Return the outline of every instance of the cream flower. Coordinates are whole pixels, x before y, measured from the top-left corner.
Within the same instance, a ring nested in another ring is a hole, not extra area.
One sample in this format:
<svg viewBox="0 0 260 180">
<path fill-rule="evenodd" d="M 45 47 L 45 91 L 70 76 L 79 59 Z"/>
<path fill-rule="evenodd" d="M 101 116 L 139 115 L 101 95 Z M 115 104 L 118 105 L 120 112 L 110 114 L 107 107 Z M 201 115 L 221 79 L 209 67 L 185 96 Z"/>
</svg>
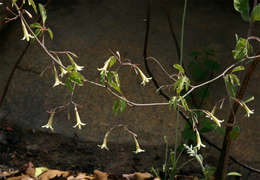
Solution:
<svg viewBox="0 0 260 180">
<path fill-rule="evenodd" d="M 98 147 L 100 147 L 102 149 L 110 150 L 109 149 L 107 146 L 107 139 L 110 133 L 110 131 L 108 131 L 107 133 L 106 131 L 105 137 L 104 137 L 102 145 L 98 145 Z"/>
<path fill-rule="evenodd" d="M 207 147 L 203 144 L 202 144 L 201 140 L 200 135 L 197 129 L 194 131 L 196 131 L 197 143 L 197 145 L 195 146 L 199 151 L 200 147 Z"/>
<path fill-rule="evenodd" d="M 141 70 L 139 67 L 136 67 L 142 79 L 142 83 L 141 83 L 144 87 L 145 85 L 145 84 L 149 82 L 152 78 L 152 77 L 149 78 L 145 76 L 145 75 Z"/>
<path fill-rule="evenodd" d="M 54 87 L 58 86 L 59 85 L 64 85 L 64 83 L 63 82 L 59 80 L 57 71 L 55 66 L 53 66 L 54 70 L 55 82 L 53 86 Z"/>
<path fill-rule="evenodd" d="M 219 120 L 216 116 L 215 118 L 214 114 L 208 111 L 203 110 L 203 111 L 206 115 L 206 117 L 214 121 L 217 126 L 221 127 L 221 123 L 225 121 L 223 120 Z"/>
<path fill-rule="evenodd" d="M 141 149 L 136 137 L 136 135 L 133 135 L 133 136 L 135 143 L 136 147 L 136 151 L 132 151 L 136 154 L 141 153 L 146 151 L 142 149 Z"/>
<path fill-rule="evenodd" d="M 83 123 L 82 122 L 80 119 L 80 118 L 76 105 L 74 109 L 75 110 L 76 120 L 76 125 L 73 126 L 73 128 L 74 128 L 78 127 L 81 131 L 82 127 L 80 126 L 84 126 L 87 124 Z"/>
<path fill-rule="evenodd" d="M 232 97 L 233 101 L 234 100 L 242 106 L 246 112 L 248 117 L 250 117 L 251 114 L 254 114 L 254 110 L 250 110 L 246 104 L 247 103 L 245 103 L 242 101 L 238 99 Z"/>
<path fill-rule="evenodd" d="M 76 71 L 82 71 L 84 68 L 84 66 L 80 66 L 76 64 L 76 63 L 73 59 L 68 53 L 67 55 L 68 57 L 71 63 L 71 64 L 75 66 Z"/>
<path fill-rule="evenodd" d="M 52 112 L 51 114 L 50 112 L 50 116 L 47 124 L 42 126 L 42 128 L 50 128 L 52 132 L 53 130 L 54 132 L 54 130 L 53 126 L 52 126 L 55 113 L 56 112 Z"/>
<path fill-rule="evenodd" d="M 29 34 L 27 29 L 22 19 L 21 18 L 22 27 L 24 35 L 22 39 L 21 40 L 31 41 L 30 40 L 30 38 L 35 38 L 30 34 Z"/>
<path fill-rule="evenodd" d="M 109 58 L 106 62 L 105 60 L 104 66 L 101 68 L 97 68 L 98 71 L 102 71 L 100 73 L 100 75 L 105 75 L 105 77 L 108 71 L 107 69 L 108 69 L 110 62 L 111 58 Z"/>
</svg>

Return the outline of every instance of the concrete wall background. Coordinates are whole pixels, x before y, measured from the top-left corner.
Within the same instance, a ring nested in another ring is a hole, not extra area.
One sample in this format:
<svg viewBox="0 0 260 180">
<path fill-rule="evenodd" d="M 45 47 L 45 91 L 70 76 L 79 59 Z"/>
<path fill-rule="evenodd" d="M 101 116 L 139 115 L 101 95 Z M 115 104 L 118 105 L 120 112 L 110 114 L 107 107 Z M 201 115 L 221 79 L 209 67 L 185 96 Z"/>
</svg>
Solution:
<svg viewBox="0 0 260 180">
<path fill-rule="evenodd" d="M 120 52 L 123 57 L 131 59 L 135 63 L 140 64 L 144 70 L 142 55 L 145 27 L 146 2 L 136 0 L 113 0 L 101 1 L 92 0 L 62 1 L 56 0 L 48 7 L 48 24 L 54 32 L 54 41 L 46 42 L 51 50 L 69 50 L 80 56 L 79 64 L 84 65 L 86 70 L 82 73 L 89 79 L 99 81 L 97 67 L 101 67 L 106 59 L 110 56 L 109 49 Z M 55 115 L 55 132 L 71 136 L 75 133 L 85 140 L 101 142 L 104 134 L 110 128 L 120 123 L 126 125 L 139 135 L 140 142 L 144 144 L 163 144 L 162 136 L 167 135 L 173 143 L 175 128 L 175 113 L 168 110 L 168 107 L 129 108 L 123 113 L 116 117 L 113 116 L 111 107 L 115 99 L 104 90 L 93 86 L 85 83 L 85 86 L 77 90 L 77 95 L 74 100 L 83 106 L 79 110 L 82 120 L 88 124 L 82 131 L 73 129 L 74 121 L 68 120 L 66 111 Z M 49 70 L 42 78 L 38 75 L 51 61 L 36 44 L 32 44 L 27 52 L 14 77 L 5 101 L 3 111 L 8 114 L 4 121 L 15 123 L 23 128 L 38 129 L 47 122 L 48 118 L 47 110 L 67 102 L 68 96 L 65 88 L 58 87 L 53 89 L 53 77 Z M 235 33 L 245 37 L 247 33 L 248 26 L 233 9 L 220 3 L 199 1 L 189 3 L 187 13 L 184 44 L 184 63 L 191 59 L 186 55 L 192 51 L 206 47 L 214 49 L 217 53 L 216 57 L 223 68 L 232 63 L 232 50 L 235 45 Z M 233 153 L 243 161 L 260 165 L 260 138 L 259 129 L 260 125 L 258 120 L 260 116 L 258 109 L 260 105 L 258 100 L 260 96 L 258 81 L 260 77 L 258 72 L 253 76 L 248 89 L 247 95 L 254 95 L 256 100 L 251 103 L 256 114 L 248 119 L 244 117 L 242 113 L 239 122 L 241 126 L 241 135 L 234 145 Z M 150 39 L 148 49 L 148 55 L 159 59 L 166 69 L 170 72 L 174 72 L 172 65 L 178 61 L 176 56 L 174 44 L 171 38 L 166 18 L 158 1 L 153 1 Z M 25 47 L 25 42 L 20 40 L 22 36 L 21 28 L 18 22 L 1 32 L 0 51 L 0 69 L 1 73 L 0 82 L 3 87 L 7 80 L 10 71 L 14 63 Z M 131 75 L 122 78 L 122 86 L 129 98 L 141 103 L 150 102 L 166 102 L 163 98 L 157 95 L 151 82 L 147 87 L 140 87 L 140 81 L 131 70 Z M 179 38 L 182 11 L 183 7 L 182 0 L 168 5 L 172 15 L 174 27 Z M 224 96 L 222 92 L 224 87 L 222 81 L 218 81 L 218 83 L 211 86 L 213 92 L 207 101 L 205 107 L 212 107 L 215 100 Z M 111 135 L 111 141 L 118 142 L 127 142 L 132 141 L 129 136 L 120 131 Z M 166 84 L 170 82 L 156 66 L 150 67 L 161 84 Z M 220 138 L 213 135 L 209 137 L 220 146 Z M 227 119 L 228 110 L 223 110 L 219 117 Z M 129 69 L 124 68 L 121 73 L 129 73 Z M 22 69 L 33 69 L 34 73 Z M 73 111 L 70 117 L 74 119 Z M 1 87 L 0 94 L 4 91 Z M 182 123 L 180 129 L 185 125 Z"/>
</svg>

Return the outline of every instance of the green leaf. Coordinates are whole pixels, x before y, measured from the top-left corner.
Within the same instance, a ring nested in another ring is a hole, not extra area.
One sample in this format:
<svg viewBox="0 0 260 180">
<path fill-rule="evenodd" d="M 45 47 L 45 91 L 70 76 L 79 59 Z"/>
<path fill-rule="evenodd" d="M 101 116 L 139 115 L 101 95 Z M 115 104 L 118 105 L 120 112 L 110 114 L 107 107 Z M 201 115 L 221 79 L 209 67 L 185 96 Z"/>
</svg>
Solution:
<svg viewBox="0 0 260 180">
<path fill-rule="evenodd" d="M 120 110 L 122 113 L 125 109 L 127 105 L 127 102 L 121 99 L 120 102 Z"/>
<path fill-rule="evenodd" d="M 243 101 L 245 104 L 254 100 L 254 96 L 251 97 Z"/>
<path fill-rule="evenodd" d="M 38 29 L 42 28 L 41 24 L 37 22 L 35 23 L 30 24 L 30 27 L 33 28 L 40 28 Z"/>
<path fill-rule="evenodd" d="M 178 70 L 179 70 L 180 73 L 184 74 L 184 70 L 182 66 L 178 64 L 174 64 L 173 67 Z"/>
<path fill-rule="evenodd" d="M 234 87 L 232 87 L 232 85 L 229 80 L 229 74 L 224 77 L 224 81 L 229 92 L 232 97 L 235 97 L 236 93 Z"/>
<path fill-rule="evenodd" d="M 41 29 L 36 29 L 34 33 L 35 33 L 36 37 L 37 36 L 42 32 Z"/>
<path fill-rule="evenodd" d="M 109 64 L 109 69 L 111 67 L 116 63 L 117 59 L 113 56 L 112 56 L 108 59 L 110 59 Z"/>
<path fill-rule="evenodd" d="M 66 87 L 72 92 L 74 91 L 74 89 L 72 85 L 71 84 L 71 80 L 70 82 L 69 77 L 65 82 Z"/>
<path fill-rule="evenodd" d="M 185 98 L 180 97 L 180 98 L 182 105 L 183 106 L 185 111 L 189 109 L 188 105 Z"/>
<path fill-rule="evenodd" d="M 37 8 L 34 2 L 34 0 L 28 0 L 28 4 L 32 6 L 36 14 L 37 14 Z"/>
<path fill-rule="evenodd" d="M 210 70 L 218 70 L 220 67 L 220 65 L 217 61 L 209 59 L 205 59 L 204 61 L 204 65 Z"/>
<path fill-rule="evenodd" d="M 226 175 L 229 176 L 241 176 L 243 175 L 237 172 L 230 172 Z"/>
<path fill-rule="evenodd" d="M 238 77 L 236 76 L 238 75 L 233 74 L 229 74 L 230 80 L 232 85 L 236 85 L 240 86 L 240 81 Z"/>
<path fill-rule="evenodd" d="M 249 43 L 246 39 L 240 37 L 239 39 L 236 34 L 236 38 L 237 40 L 235 50 L 232 50 L 232 53 L 235 60 L 240 60 L 246 57 L 251 50 L 251 47 Z"/>
<path fill-rule="evenodd" d="M 247 0 L 234 0 L 234 6 L 235 10 L 239 12 L 240 13 L 243 20 L 245 21 L 249 21 L 249 1 Z"/>
<path fill-rule="evenodd" d="M 236 125 L 236 127 L 235 125 L 230 133 L 230 138 L 231 140 L 235 140 L 240 134 L 240 130 L 239 126 Z"/>
<path fill-rule="evenodd" d="M 71 65 L 70 64 L 67 68 L 67 71 L 70 72 L 75 70 L 75 66 Z"/>
<path fill-rule="evenodd" d="M 253 10 L 251 14 L 253 22 L 254 21 L 260 21 L 260 4 L 258 4 Z"/>
<path fill-rule="evenodd" d="M 225 136 L 225 130 L 222 128 L 218 126 L 216 126 L 216 130 L 219 134 L 220 132 L 220 135 Z"/>
<path fill-rule="evenodd" d="M 206 119 L 202 121 L 201 122 L 202 126 L 203 124 L 203 128 L 198 131 L 202 133 L 207 133 L 216 129 L 217 126 L 216 125 L 213 121 Z"/>
<path fill-rule="evenodd" d="M 182 132 L 181 131 L 182 137 L 184 140 L 192 140 L 193 143 L 196 143 L 196 135 L 194 131 L 190 128 L 188 124 L 186 124 L 186 126 Z"/>
<path fill-rule="evenodd" d="M 39 5 L 38 3 L 40 13 L 42 20 L 43 25 L 45 25 L 45 24 L 47 17 L 46 11 L 44 6 L 43 5 L 39 3 Z"/>
<path fill-rule="evenodd" d="M 245 66 L 238 66 L 232 69 L 232 73 L 246 69 L 243 67 Z"/>
<path fill-rule="evenodd" d="M 114 104 L 112 108 L 114 115 L 117 116 L 120 106 L 120 99 L 117 99 Z"/>
<path fill-rule="evenodd" d="M 74 72 L 70 72 L 69 75 L 69 77 L 68 77 L 70 81 L 74 82 L 75 83 L 80 86 L 83 86 L 83 81 L 85 81 L 86 80 L 84 76 L 78 72 L 72 71 Z"/>
<path fill-rule="evenodd" d="M 49 34 L 51 40 L 53 40 L 53 33 L 51 29 L 49 27 L 47 30 Z"/>
<path fill-rule="evenodd" d="M 121 94 L 120 83 L 118 73 L 114 71 L 109 71 L 107 74 L 108 85 L 114 89 Z"/>
</svg>

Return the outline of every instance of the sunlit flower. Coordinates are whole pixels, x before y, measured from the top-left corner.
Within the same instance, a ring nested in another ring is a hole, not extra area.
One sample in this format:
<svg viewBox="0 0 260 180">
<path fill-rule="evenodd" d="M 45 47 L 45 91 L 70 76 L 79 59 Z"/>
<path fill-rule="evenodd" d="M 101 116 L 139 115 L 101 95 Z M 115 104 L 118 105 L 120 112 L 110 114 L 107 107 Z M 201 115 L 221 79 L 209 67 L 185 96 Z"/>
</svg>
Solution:
<svg viewBox="0 0 260 180">
<path fill-rule="evenodd" d="M 24 35 L 22 39 L 21 40 L 31 41 L 30 40 L 30 38 L 35 38 L 30 34 L 29 34 L 27 29 L 22 19 L 21 18 L 22 27 Z"/>
<path fill-rule="evenodd" d="M 84 69 L 84 66 L 80 66 L 76 64 L 76 63 L 73 59 L 68 53 L 67 55 L 68 57 L 71 63 L 71 64 L 75 66 L 76 71 L 80 71 Z"/>
<path fill-rule="evenodd" d="M 203 144 L 202 144 L 201 140 L 200 135 L 197 129 L 194 131 L 196 131 L 197 143 L 197 145 L 195 146 L 199 151 L 200 147 L 207 147 Z"/>
<path fill-rule="evenodd" d="M 52 126 L 55 113 L 56 112 L 51 112 L 50 115 L 49 119 L 47 124 L 42 126 L 42 128 L 50 128 L 52 132 L 53 130 L 54 132 L 54 130 L 53 126 Z"/>
<path fill-rule="evenodd" d="M 62 78 L 64 75 L 68 73 L 68 71 L 61 66 L 59 66 L 60 68 L 60 72 L 61 72 L 59 76 Z M 57 55 L 57 60 L 59 61 L 60 65 L 63 65 L 59 57 Z"/>
<path fill-rule="evenodd" d="M 105 60 L 104 66 L 101 68 L 97 68 L 98 71 L 102 71 L 100 73 L 100 75 L 106 75 L 108 71 L 107 69 L 108 69 L 110 62 L 111 58 L 109 58 L 106 62 Z"/>
<path fill-rule="evenodd" d="M 107 133 L 106 131 L 105 137 L 104 137 L 102 145 L 98 145 L 98 147 L 100 147 L 102 149 L 110 150 L 109 149 L 107 146 L 107 139 L 110 133 L 110 131 L 108 131 Z"/>
<path fill-rule="evenodd" d="M 55 87 L 59 85 L 64 85 L 64 83 L 63 82 L 59 80 L 57 71 L 55 66 L 53 66 L 54 68 L 55 82 L 53 86 L 54 87 Z"/>
<path fill-rule="evenodd" d="M 83 123 L 82 122 L 80 119 L 80 117 L 76 106 L 74 109 L 75 110 L 76 120 L 76 125 L 73 126 L 73 128 L 74 128 L 78 127 L 81 131 L 82 127 L 80 126 L 84 126 L 87 124 Z"/>
<path fill-rule="evenodd" d="M 136 151 L 132 151 L 136 154 L 141 153 L 146 151 L 142 149 L 141 149 L 139 144 L 135 135 L 133 135 L 134 141 L 135 141 Z"/>
<path fill-rule="evenodd" d="M 242 101 L 238 99 L 234 98 L 231 98 L 240 104 L 244 109 L 246 112 L 248 117 L 250 117 L 250 114 L 254 114 L 254 110 L 250 110 L 246 104 L 247 103 L 245 103 Z"/>
<path fill-rule="evenodd" d="M 206 117 L 214 121 L 217 126 L 221 127 L 221 123 L 225 121 L 223 120 L 219 120 L 216 116 L 215 118 L 214 114 L 208 111 L 203 111 L 206 115 Z"/>
<path fill-rule="evenodd" d="M 145 75 L 141 70 L 139 67 L 136 67 L 142 79 L 142 83 L 141 83 L 144 87 L 145 85 L 145 84 L 149 82 L 152 78 L 152 77 L 149 78 L 145 76 Z"/>
</svg>

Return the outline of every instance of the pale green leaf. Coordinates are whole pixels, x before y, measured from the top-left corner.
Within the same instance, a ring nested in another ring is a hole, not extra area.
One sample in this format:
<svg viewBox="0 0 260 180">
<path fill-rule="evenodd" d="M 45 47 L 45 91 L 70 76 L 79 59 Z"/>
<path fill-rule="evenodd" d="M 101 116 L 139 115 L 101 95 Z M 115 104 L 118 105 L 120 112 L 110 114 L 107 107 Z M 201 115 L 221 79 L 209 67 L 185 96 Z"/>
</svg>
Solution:
<svg viewBox="0 0 260 180">
<path fill-rule="evenodd" d="M 53 40 L 53 33 L 51 29 L 49 27 L 47 30 L 49 34 L 51 40 Z"/>
<path fill-rule="evenodd" d="M 253 10 L 251 14 L 253 22 L 254 21 L 260 21 L 260 4 L 258 4 Z"/>
<path fill-rule="evenodd" d="M 226 175 L 229 176 L 241 176 L 243 175 L 237 172 L 230 172 Z"/>
<path fill-rule="evenodd" d="M 178 64 L 174 64 L 173 67 L 178 70 L 179 70 L 180 73 L 184 74 L 184 70 L 182 66 Z"/>
<path fill-rule="evenodd" d="M 38 3 L 40 13 L 42 20 L 43 25 L 45 25 L 45 24 L 47 17 L 46 11 L 44 6 L 43 5 L 39 3 L 39 5 Z"/>
<path fill-rule="evenodd" d="M 246 69 L 243 67 L 245 66 L 238 66 L 232 69 L 232 73 Z"/>
<path fill-rule="evenodd" d="M 35 175 L 33 175 L 37 178 L 38 177 L 43 173 L 49 169 L 46 167 L 38 167 L 36 168 L 35 169 Z"/>
<path fill-rule="evenodd" d="M 37 22 L 30 24 L 30 27 L 33 28 L 38 28 L 38 29 L 42 28 L 41 24 Z"/>
<path fill-rule="evenodd" d="M 37 8 L 34 2 L 34 0 L 28 0 L 28 4 L 32 6 L 36 14 L 37 14 Z"/>
</svg>

